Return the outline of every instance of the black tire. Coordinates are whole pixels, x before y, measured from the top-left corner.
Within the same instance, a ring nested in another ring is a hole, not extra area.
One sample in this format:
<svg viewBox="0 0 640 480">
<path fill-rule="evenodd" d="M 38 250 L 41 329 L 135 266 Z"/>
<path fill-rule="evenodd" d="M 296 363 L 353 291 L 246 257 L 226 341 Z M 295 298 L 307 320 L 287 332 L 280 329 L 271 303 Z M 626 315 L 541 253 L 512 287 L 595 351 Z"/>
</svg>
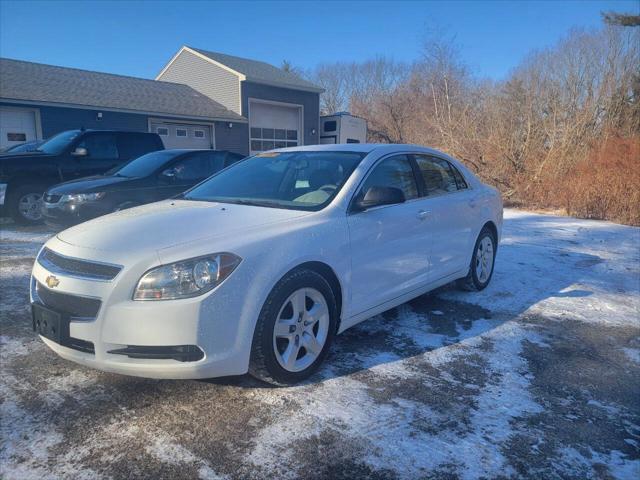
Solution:
<svg viewBox="0 0 640 480">
<path fill-rule="evenodd" d="M 490 282 L 493 275 L 495 264 L 495 259 L 497 251 L 497 240 L 492 230 L 485 226 L 480 233 L 475 243 L 469 269 L 469 272 L 467 276 L 457 281 L 458 287 L 467 291 L 480 291 L 487 287 Z M 490 238 L 493 246 L 493 251 L 491 269 L 489 276 L 483 282 L 478 278 L 477 265 L 476 259 L 478 250 L 483 241 L 486 237 Z"/>
<path fill-rule="evenodd" d="M 289 273 L 277 283 L 269 295 L 262 308 L 255 329 L 253 338 L 249 369 L 249 373 L 254 377 L 265 382 L 278 386 L 288 386 L 299 382 L 307 378 L 314 373 L 325 358 L 335 335 L 337 328 L 338 315 L 335 297 L 329 283 L 319 274 L 313 271 L 305 269 L 299 269 Z M 312 288 L 320 292 L 326 301 L 329 312 L 329 327 L 326 340 L 320 353 L 310 366 L 301 371 L 292 372 L 282 367 L 276 358 L 273 342 L 273 330 L 280 310 L 287 299 L 297 290 L 305 287 Z"/>
<path fill-rule="evenodd" d="M 21 213 L 19 209 L 20 200 L 27 195 L 34 194 L 42 195 L 46 189 L 45 186 L 38 184 L 23 184 L 11 189 L 8 196 L 6 206 L 8 215 L 13 219 L 15 223 L 22 225 L 33 225 L 43 223 L 43 217 L 42 215 L 37 219 L 25 217 Z"/>
</svg>

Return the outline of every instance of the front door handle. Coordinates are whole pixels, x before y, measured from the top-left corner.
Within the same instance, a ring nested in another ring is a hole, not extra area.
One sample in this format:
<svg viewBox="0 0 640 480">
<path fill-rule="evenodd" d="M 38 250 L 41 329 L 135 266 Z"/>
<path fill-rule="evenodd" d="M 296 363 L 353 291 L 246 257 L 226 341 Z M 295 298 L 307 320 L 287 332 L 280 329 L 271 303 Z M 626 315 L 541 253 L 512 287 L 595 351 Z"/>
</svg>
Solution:
<svg viewBox="0 0 640 480">
<path fill-rule="evenodd" d="M 431 214 L 430 212 L 424 210 L 420 210 L 417 214 L 418 219 L 422 220 L 426 220 Z"/>
</svg>

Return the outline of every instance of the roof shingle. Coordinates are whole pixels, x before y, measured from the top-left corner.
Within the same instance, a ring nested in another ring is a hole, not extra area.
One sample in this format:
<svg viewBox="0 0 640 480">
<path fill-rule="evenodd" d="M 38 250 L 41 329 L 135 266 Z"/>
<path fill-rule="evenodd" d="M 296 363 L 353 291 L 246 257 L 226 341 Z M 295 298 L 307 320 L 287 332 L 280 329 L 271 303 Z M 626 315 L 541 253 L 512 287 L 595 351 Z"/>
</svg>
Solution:
<svg viewBox="0 0 640 480">
<path fill-rule="evenodd" d="M 66 104 L 118 109 L 165 115 L 177 115 L 207 120 L 246 121 L 243 117 L 227 109 L 222 105 L 186 85 L 50 65 L 0 58 L 0 98 L 7 99 Z"/>
<path fill-rule="evenodd" d="M 257 83 L 263 83 L 296 89 L 308 90 L 320 93 L 324 91 L 321 87 L 301 78 L 297 75 L 283 70 L 265 62 L 238 57 L 217 52 L 209 51 L 192 47 L 187 47 L 214 61 L 224 65 L 233 70 L 246 76 L 248 81 L 253 81 Z"/>
</svg>

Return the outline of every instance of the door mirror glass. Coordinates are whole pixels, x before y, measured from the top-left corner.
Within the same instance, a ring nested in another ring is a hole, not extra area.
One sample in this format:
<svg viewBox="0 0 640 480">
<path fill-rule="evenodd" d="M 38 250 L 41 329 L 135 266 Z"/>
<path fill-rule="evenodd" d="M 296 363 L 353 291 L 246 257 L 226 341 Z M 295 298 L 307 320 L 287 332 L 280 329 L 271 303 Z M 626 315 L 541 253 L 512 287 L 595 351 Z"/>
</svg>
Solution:
<svg viewBox="0 0 640 480">
<path fill-rule="evenodd" d="M 389 205 L 404 203 L 406 199 L 402 190 L 394 187 L 378 186 L 371 186 L 366 192 L 363 197 L 358 200 L 355 205 L 357 210 L 362 211 L 378 206 Z"/>
<path fill-rule="evenodd" d="M 166 180 L 167 180 L 171 181 L 175 179 L 176 175 L 176 170 L 173 168 L 169 168 L 161 172 L 161 176 Z"/>
<path fill-rule="evenodd" d="M 88 151 L 86 148 L 82 147 L 78 147 L 73 151 L 72 150 L 71 155 L 77 157 L 83 157 L 88 156 Z"/>
</svg>

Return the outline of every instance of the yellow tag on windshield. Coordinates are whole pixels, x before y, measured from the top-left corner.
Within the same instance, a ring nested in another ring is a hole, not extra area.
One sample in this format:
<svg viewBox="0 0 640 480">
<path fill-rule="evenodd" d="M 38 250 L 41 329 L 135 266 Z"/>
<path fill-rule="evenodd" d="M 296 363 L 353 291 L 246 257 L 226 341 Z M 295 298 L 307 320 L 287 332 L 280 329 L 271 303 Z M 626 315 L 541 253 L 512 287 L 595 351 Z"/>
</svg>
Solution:
<svg viewBox="0 0 640 480">
<path fill-rule="evenodd" d="M 258 157 L 272 158 L 275 157 L 279 156 L 281 154 L 278 152 L 264 152 L 256 155 Z"/>
</svg>

